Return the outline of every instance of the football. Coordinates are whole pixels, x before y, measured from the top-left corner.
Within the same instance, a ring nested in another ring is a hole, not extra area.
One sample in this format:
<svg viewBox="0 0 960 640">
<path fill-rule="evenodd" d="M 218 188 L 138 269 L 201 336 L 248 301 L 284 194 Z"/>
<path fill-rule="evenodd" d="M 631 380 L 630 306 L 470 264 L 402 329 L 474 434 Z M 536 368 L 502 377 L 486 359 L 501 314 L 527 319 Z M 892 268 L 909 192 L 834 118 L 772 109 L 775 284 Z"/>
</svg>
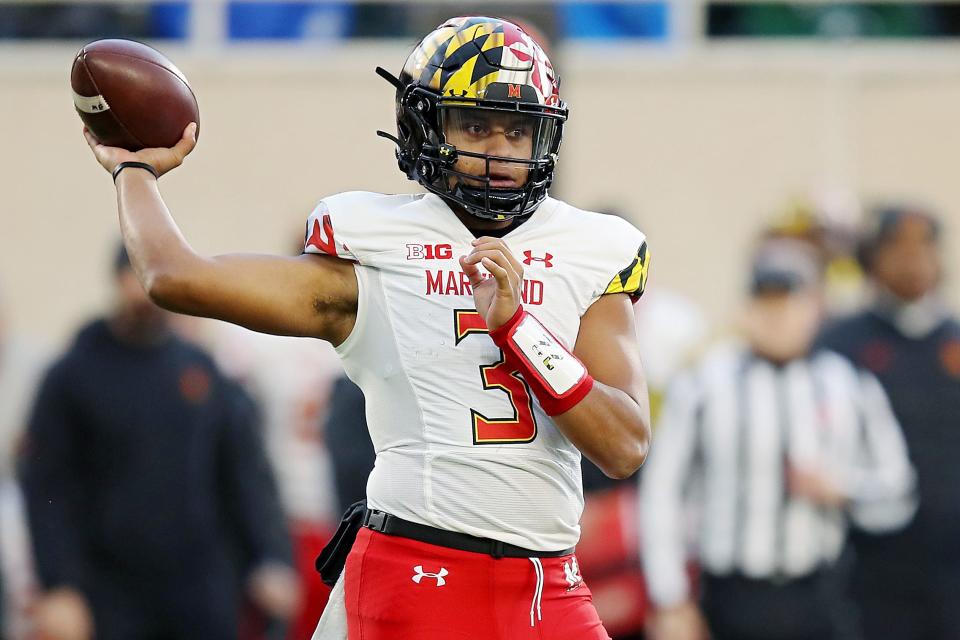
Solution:
<svg viewBox="0 0 960 640">
<path fill-rule="evenodd" d="M 71 71 L 71 82 L 75 108 L 88 129 L 101 144 L 120 147 L 133 151 L 145 148 L 175 146 L 189 122 L 197 122 L 199 131 L 199 112 L 196 98 L 183 73 L 160 52 L 142 43 L 121 39 L 104 39 L 87 44 L 76 54 Z"/>
</svg>

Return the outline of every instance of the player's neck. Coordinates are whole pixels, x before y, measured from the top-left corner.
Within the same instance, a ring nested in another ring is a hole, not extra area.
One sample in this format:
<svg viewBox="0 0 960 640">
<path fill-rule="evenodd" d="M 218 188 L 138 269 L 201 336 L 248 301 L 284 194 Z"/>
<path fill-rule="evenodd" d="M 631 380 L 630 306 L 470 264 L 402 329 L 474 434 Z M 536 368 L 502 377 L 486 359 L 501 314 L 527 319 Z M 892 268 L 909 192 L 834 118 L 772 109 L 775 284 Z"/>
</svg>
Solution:
<svg viewBox="0 0 960 640">
<path fill-rule="evenodd" d="M 463 225 L 475 236 L 489 235 L 497 237 L 501 237 L 520 223 L 516 218 L 501 221 L 491 220 L 486 220 L 470 214 L 464 209 L 458 205 L 451 203 L 451 208 Z"/>
</svg>

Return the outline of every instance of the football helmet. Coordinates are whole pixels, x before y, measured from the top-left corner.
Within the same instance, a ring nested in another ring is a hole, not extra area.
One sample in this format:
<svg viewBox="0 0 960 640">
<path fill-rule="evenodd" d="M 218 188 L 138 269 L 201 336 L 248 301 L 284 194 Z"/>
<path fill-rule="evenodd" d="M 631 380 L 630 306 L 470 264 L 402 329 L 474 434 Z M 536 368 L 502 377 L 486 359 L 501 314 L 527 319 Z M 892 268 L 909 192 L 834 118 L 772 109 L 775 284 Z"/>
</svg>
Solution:
<svg viewBox="0 0 960 640">
<path fill-rule="evenodd" d="M 394 141 L 400 170 L 428 190 L 463 207 L 469 213 L 480 218 L 502 220 L 528 215 L 543 201 L 552 182 L 568 110 L 559 97 L 559 80 L 543 49 L 517 25 L 505 20 L 486 17 L 458 17 L 447 21 L 425 37 L 408 57 L 398 78 L 379 67 L 376 72 L 396 86 L 397 137 L 378 130 L 378 134 Z M 468 150 L 462 141 L 497 135 L 497 149 L 507 151 L 496 155 Z"/>
</svg>

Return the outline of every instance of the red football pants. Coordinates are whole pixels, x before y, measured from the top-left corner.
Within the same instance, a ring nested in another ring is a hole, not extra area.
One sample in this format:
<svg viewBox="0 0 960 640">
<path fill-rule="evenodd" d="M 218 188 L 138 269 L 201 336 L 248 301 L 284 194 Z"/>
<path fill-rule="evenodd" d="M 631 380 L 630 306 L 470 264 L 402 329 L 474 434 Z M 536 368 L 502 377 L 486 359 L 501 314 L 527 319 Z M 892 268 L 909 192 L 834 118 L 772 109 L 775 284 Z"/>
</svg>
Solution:
<svg viewBox="0 0 960 640">
<path fill-rule="evenodd" d="M 592 595 L 582 580 L 574 555 L 551 558 L 494 558 L 489 555 L 456 550 L 395 536 L 388 536 L 363 527 L 348 557 L 345 572 L 345 602 L 350 640 L 564 640 L 610 640 L 592 603 Z"/>
</svg>

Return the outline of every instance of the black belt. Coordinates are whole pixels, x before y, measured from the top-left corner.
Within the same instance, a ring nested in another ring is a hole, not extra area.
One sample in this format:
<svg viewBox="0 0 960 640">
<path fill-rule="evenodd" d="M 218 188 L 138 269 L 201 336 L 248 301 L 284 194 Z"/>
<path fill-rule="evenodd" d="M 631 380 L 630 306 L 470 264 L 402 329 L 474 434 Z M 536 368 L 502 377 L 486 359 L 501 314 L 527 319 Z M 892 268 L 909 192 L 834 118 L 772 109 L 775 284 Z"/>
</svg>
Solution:
<svg viewBox="0 0 960 640">
<path fill-rule="evenodd" d="M 539 551 L 527 549 L 500 541 L 436 528 L 405 520 L 381 511 L 368 509 L 365 514 L 362 525 L 379 533 L 407 538 L 434 545 L 470 552 L 486 554 L 496 558 L 559 557 L 574 553 L 574 548 L 557 551 Z"/>
</svg>

